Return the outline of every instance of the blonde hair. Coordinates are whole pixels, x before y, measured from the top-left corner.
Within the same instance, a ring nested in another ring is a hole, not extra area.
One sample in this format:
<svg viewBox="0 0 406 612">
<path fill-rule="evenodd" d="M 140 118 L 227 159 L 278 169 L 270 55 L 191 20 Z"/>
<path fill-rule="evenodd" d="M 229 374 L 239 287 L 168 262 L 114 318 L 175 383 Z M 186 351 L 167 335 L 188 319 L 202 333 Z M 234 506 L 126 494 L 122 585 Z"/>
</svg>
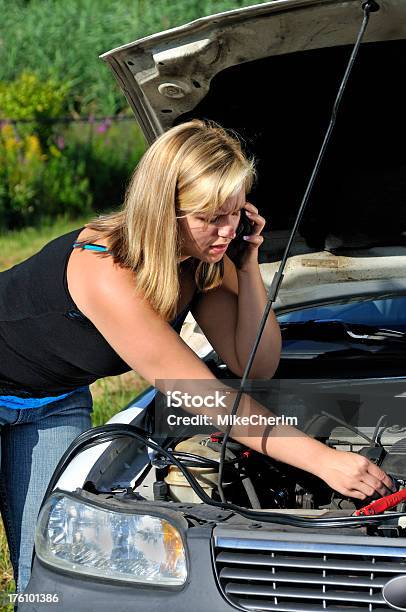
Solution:
<svg viewBox="0 0 406 612">
<path fill-rule="evenodd" d="M 255 173 L 253 160 L 248 160 L 243 154 L 239 140 L 214 122 L 193 120 L 172 128 L 158 138 L 147 150 L 133 173 L 126 192 L 123 210 L 96 219 L 87 225 L 100 236 L 108 238 L 115 262 L 134 271 L 135 287 L 162 317 L 169 320 L 175 316 L 179 294 L 179 278 L 180 236 L 177 218 L 199 212 L 209 217 L 242 187 L 248 192 L 252 185 Z M 221 285 L 223 274 L 223 261 L 212 264 L 200 261 L 195 270 L 195 278 L 198 289 L 203 292 Z M 94 240 L 93 236 L 84 244 Z"/>
</svg>

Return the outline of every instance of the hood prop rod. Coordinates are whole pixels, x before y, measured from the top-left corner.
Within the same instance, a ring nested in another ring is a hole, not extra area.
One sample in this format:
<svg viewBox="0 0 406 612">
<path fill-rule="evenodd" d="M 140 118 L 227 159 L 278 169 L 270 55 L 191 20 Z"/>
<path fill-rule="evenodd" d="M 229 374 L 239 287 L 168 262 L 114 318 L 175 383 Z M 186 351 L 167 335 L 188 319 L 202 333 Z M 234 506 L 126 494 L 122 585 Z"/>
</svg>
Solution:
<svg viewBox="0 0 406 612">
<path fill-rule="evenodd" d="M 230 423 L 227 427 L 223 438 L 220 455 L 218 479 L 218 489 L 222 503 L 227 503 L 222 486 L 222 481 L 226 447 L 232 426 L 232 417 L 236 415 L 246 382 L 249 373 L 271 308 L 277 297 L 284 275 L 283 273 L 288 259 L 292 244 L 295 238 L 323 159 L 336 122 L 337 112 L 351 72 L 357 56 L 361 42 L 364 36 L 369 20 L 370 13 L 379 11 L 380 5 L 374 0 L 368 0 L 361 5 L 364 12 L 363 20 L 347 66 L 334 103 L 330 120 L 321 148 L 308 183 L 292 230 L 279 267 L 273 278 L 268 295 L 268 300 L 260 323 L 255 341 L 246 365 L 232 409 Z"/>
</svg>

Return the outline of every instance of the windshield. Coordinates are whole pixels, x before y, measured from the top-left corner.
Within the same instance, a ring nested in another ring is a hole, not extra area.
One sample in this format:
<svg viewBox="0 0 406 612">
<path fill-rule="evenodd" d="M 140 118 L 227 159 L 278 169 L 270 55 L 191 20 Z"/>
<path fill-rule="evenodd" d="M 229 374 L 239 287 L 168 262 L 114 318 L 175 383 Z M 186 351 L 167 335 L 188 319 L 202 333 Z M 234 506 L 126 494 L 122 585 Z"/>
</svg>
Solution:
<svg viewBox="0 0 406 612">
<path fill-rule="evenodd" d="M 341 321 L 348 324 L 360 324 L 395 329 L 401 331 L 406 331 L 406 296 L 393 297 L 378 299 L 372 299 L 342 303 L 337 303 L 321 306 L 307 308 L 284 314 L 278 316 L 278 321 L 285 324 L 312 321 L 325 321 L 334 320 Z"/>
</svg>

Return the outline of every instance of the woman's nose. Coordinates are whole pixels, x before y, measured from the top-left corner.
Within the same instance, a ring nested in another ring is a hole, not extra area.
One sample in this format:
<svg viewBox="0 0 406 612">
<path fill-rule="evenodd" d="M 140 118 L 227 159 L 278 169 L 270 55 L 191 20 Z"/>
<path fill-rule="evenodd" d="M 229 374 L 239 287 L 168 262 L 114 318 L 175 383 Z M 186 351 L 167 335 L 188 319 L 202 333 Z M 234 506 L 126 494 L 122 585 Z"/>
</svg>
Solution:
<svg viewBox="0 0 406 612">
<path fill-rule="evenodd" d="M 226 222 L 228 223 L 224 223 L 220 228 L 219 226 L 218 233 L 219 237 L 226 238 L 230 240 L 234 239 L 235 238 L 236 232 L 234 225 L 230 222 Z"/>
</svg>

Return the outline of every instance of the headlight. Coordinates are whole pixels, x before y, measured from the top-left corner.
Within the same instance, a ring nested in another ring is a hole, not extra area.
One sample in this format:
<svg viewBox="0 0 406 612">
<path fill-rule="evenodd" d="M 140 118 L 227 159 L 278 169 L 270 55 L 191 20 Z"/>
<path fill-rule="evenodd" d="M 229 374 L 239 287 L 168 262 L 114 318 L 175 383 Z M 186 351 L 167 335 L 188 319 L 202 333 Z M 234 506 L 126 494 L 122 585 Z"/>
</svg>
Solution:
<svg viewBox="0 0 406 612">
<path fill-rule="evenodd" d="M 187 576 L 185 551 L 180 533 L 176 528 L 164 519 L 152 515 L 127 513 L 96 507 L 61 493 L 55 493 L 47 500 L 39 516 L 36 534 L 36 553 L 39 559 L 58 568 L 84 575 L 146 584 L 178 586 L 184 584 Z"/>
</svg>

